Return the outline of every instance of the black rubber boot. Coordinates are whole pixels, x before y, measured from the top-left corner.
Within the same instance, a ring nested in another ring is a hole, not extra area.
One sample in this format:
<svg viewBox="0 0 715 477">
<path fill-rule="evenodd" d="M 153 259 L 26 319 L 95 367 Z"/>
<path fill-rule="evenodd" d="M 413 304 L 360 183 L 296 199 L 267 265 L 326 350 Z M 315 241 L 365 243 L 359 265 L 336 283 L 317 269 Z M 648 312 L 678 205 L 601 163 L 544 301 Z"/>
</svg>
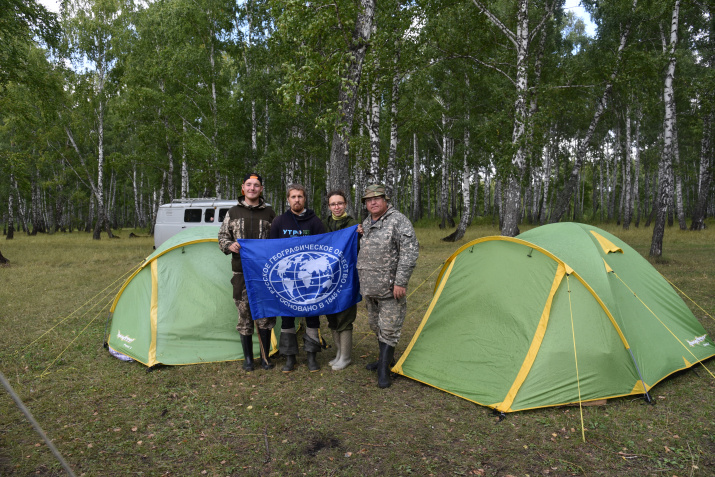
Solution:
<svg viewBox="0 0 715 477">
<path fill-rule="evenodd" d="M 286 358 L 286 363 L 281 369 L 282 372 L 287 373 L 291 372 L 294 370 L 296 363 L 296 355 L 287 355 Z"/>
<path fill-rule="evenodd" d="M 261 367 L 265 370 L 269 370 L 274 368 L 274 366 L 270 359 L 269 355 L 270 351 L 271 335 L 271 329 L 259 329 L 259 334 L 261 349 Z"/>
<path fill-rule="evenodd" d="M 387 388 L 392 384 L 390 374 L 391 363 L 393 362 L 394 352 L 394 347 L 381 342 L 380 343 L 380 354 L 378 370 L 378 388 Z"/>
<path fill-rule="evenodd" d="M 380 356 L 378 356 L 378 361 L 373 362 L 366 365 L 365 368 L 366 369 L 370 371 L 377 371 L 379 367 L 379 360 Z M 394 360 L 395 359 L 391 359 L 390 367 L 394 366 L 396 364 Z M 378 344 L 381 350 L 383 343 L 378 340 Z"/>
<path fill-rule="evenodd" d="M 319 371 L 320 367 L 317 362 L 316 353 L 321 351 L 320 342 L 313 339 L 306 334 L 303 337 L 304 342 L 304 346 L 307 356 L 308 367 L 311 372 Z"/>
<path fill-rule="evenodd" d="M 280 336 L 279 346 L 279 350 L 282 355 L 286 356 L 286 363 L 281 370 L 286 373 L 293 371 L 296 364 L 296 355 L 298 351 L 298 347 L 297 338 L 295 333 L 288 333 L 282 332 Z"/>
<path fill-rule="evenodd" d="M 243 369 L 249 372 L 254 370 L 254 363 L 253 350 L 252 335 L 240 335 L 241 341 L 244 357 Z"/>
</svg>

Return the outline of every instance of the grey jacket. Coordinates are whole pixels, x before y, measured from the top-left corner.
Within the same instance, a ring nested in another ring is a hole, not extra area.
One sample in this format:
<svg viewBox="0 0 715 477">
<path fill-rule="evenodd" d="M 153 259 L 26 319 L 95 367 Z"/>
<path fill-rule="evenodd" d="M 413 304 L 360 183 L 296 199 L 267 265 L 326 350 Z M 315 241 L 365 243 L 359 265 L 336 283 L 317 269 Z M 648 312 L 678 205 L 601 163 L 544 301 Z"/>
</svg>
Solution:
<svg viewBox="0 0 715 477">
<path fill-rule="evenodd" d="M 362 222 L 364 233 L 360 241 L 357 265 L 362 295 L 370 297 L 383 298 L 391 297 L 393 284 L 406 288 L 417 261 L 419 253 L 419 244 L 413 227 L 408 218 L 389 205 L 388 211 L 373 224 L 369 216 Z"/>
</svg>

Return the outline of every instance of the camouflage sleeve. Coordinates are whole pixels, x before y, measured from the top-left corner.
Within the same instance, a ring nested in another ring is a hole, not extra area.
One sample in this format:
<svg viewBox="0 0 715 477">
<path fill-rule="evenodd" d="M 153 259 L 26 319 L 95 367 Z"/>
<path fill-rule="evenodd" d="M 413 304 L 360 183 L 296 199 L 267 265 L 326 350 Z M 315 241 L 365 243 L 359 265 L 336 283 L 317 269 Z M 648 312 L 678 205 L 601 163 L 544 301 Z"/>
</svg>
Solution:
<svg viewBox="0 0 715 477">
<path fill-rule="evenodd" d="M 219 247 L 224 254 L 228 254 L 232 252 L 227 248 L 235 241 L 232 235 L 231 229 L 229 226 L 230 218 L 228 213 L 226 213 L 218 234 L 218 243 Z"/>
<path fill-rule="evenodd" d="M 395 231 L 398 237 L 399 243 L 399 253 L 396 276 L 395 277 L 395 285 L 407 288 L 409 280 L 416 265 L 419 253 L 419 245 L 414 228 L 409 220 L 404 215 L 400 214 L 399 219 L 395 224 Z"/>
</svg>

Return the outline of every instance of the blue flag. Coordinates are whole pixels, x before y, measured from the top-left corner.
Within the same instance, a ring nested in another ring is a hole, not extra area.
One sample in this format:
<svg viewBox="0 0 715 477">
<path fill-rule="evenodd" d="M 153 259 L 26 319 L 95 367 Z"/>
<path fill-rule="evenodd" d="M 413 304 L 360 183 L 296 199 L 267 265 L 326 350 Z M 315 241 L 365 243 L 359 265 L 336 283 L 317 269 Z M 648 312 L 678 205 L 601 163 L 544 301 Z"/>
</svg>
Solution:
<svg viewBox="0 0 715 477">
<path fill-rule="evenodd" d="M 358 277 L 356 271 L 358 235 L 356 231 L 357 225 L 339 231 L 323 234 L 271 240 L 238 239 L 241 259 L 249 303 L 253 319 L 277 316 L 298 317 L 337 313 L 346 310 L 361 300 Z"/>
</svg>

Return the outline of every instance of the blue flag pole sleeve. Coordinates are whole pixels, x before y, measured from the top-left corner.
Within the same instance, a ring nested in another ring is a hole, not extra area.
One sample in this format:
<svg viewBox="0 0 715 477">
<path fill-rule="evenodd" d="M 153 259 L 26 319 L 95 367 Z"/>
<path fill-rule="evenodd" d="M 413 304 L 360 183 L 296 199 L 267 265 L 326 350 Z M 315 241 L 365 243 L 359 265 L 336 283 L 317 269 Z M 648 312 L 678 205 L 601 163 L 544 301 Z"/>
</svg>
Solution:
<svg viewBox="0 0 715 477">
<path fill-rule="evenodd" d="M 357 225 L 335 232 L 310 236 L 268 240 L 238 239 L 242 265 L 249 303 L 253 319 L 277 316 L 298 317 L 337 313 L 349 308 L 360 301 L 359 284 L 356 268 L 357 258 L 358 238 Z"/>
</svg>

